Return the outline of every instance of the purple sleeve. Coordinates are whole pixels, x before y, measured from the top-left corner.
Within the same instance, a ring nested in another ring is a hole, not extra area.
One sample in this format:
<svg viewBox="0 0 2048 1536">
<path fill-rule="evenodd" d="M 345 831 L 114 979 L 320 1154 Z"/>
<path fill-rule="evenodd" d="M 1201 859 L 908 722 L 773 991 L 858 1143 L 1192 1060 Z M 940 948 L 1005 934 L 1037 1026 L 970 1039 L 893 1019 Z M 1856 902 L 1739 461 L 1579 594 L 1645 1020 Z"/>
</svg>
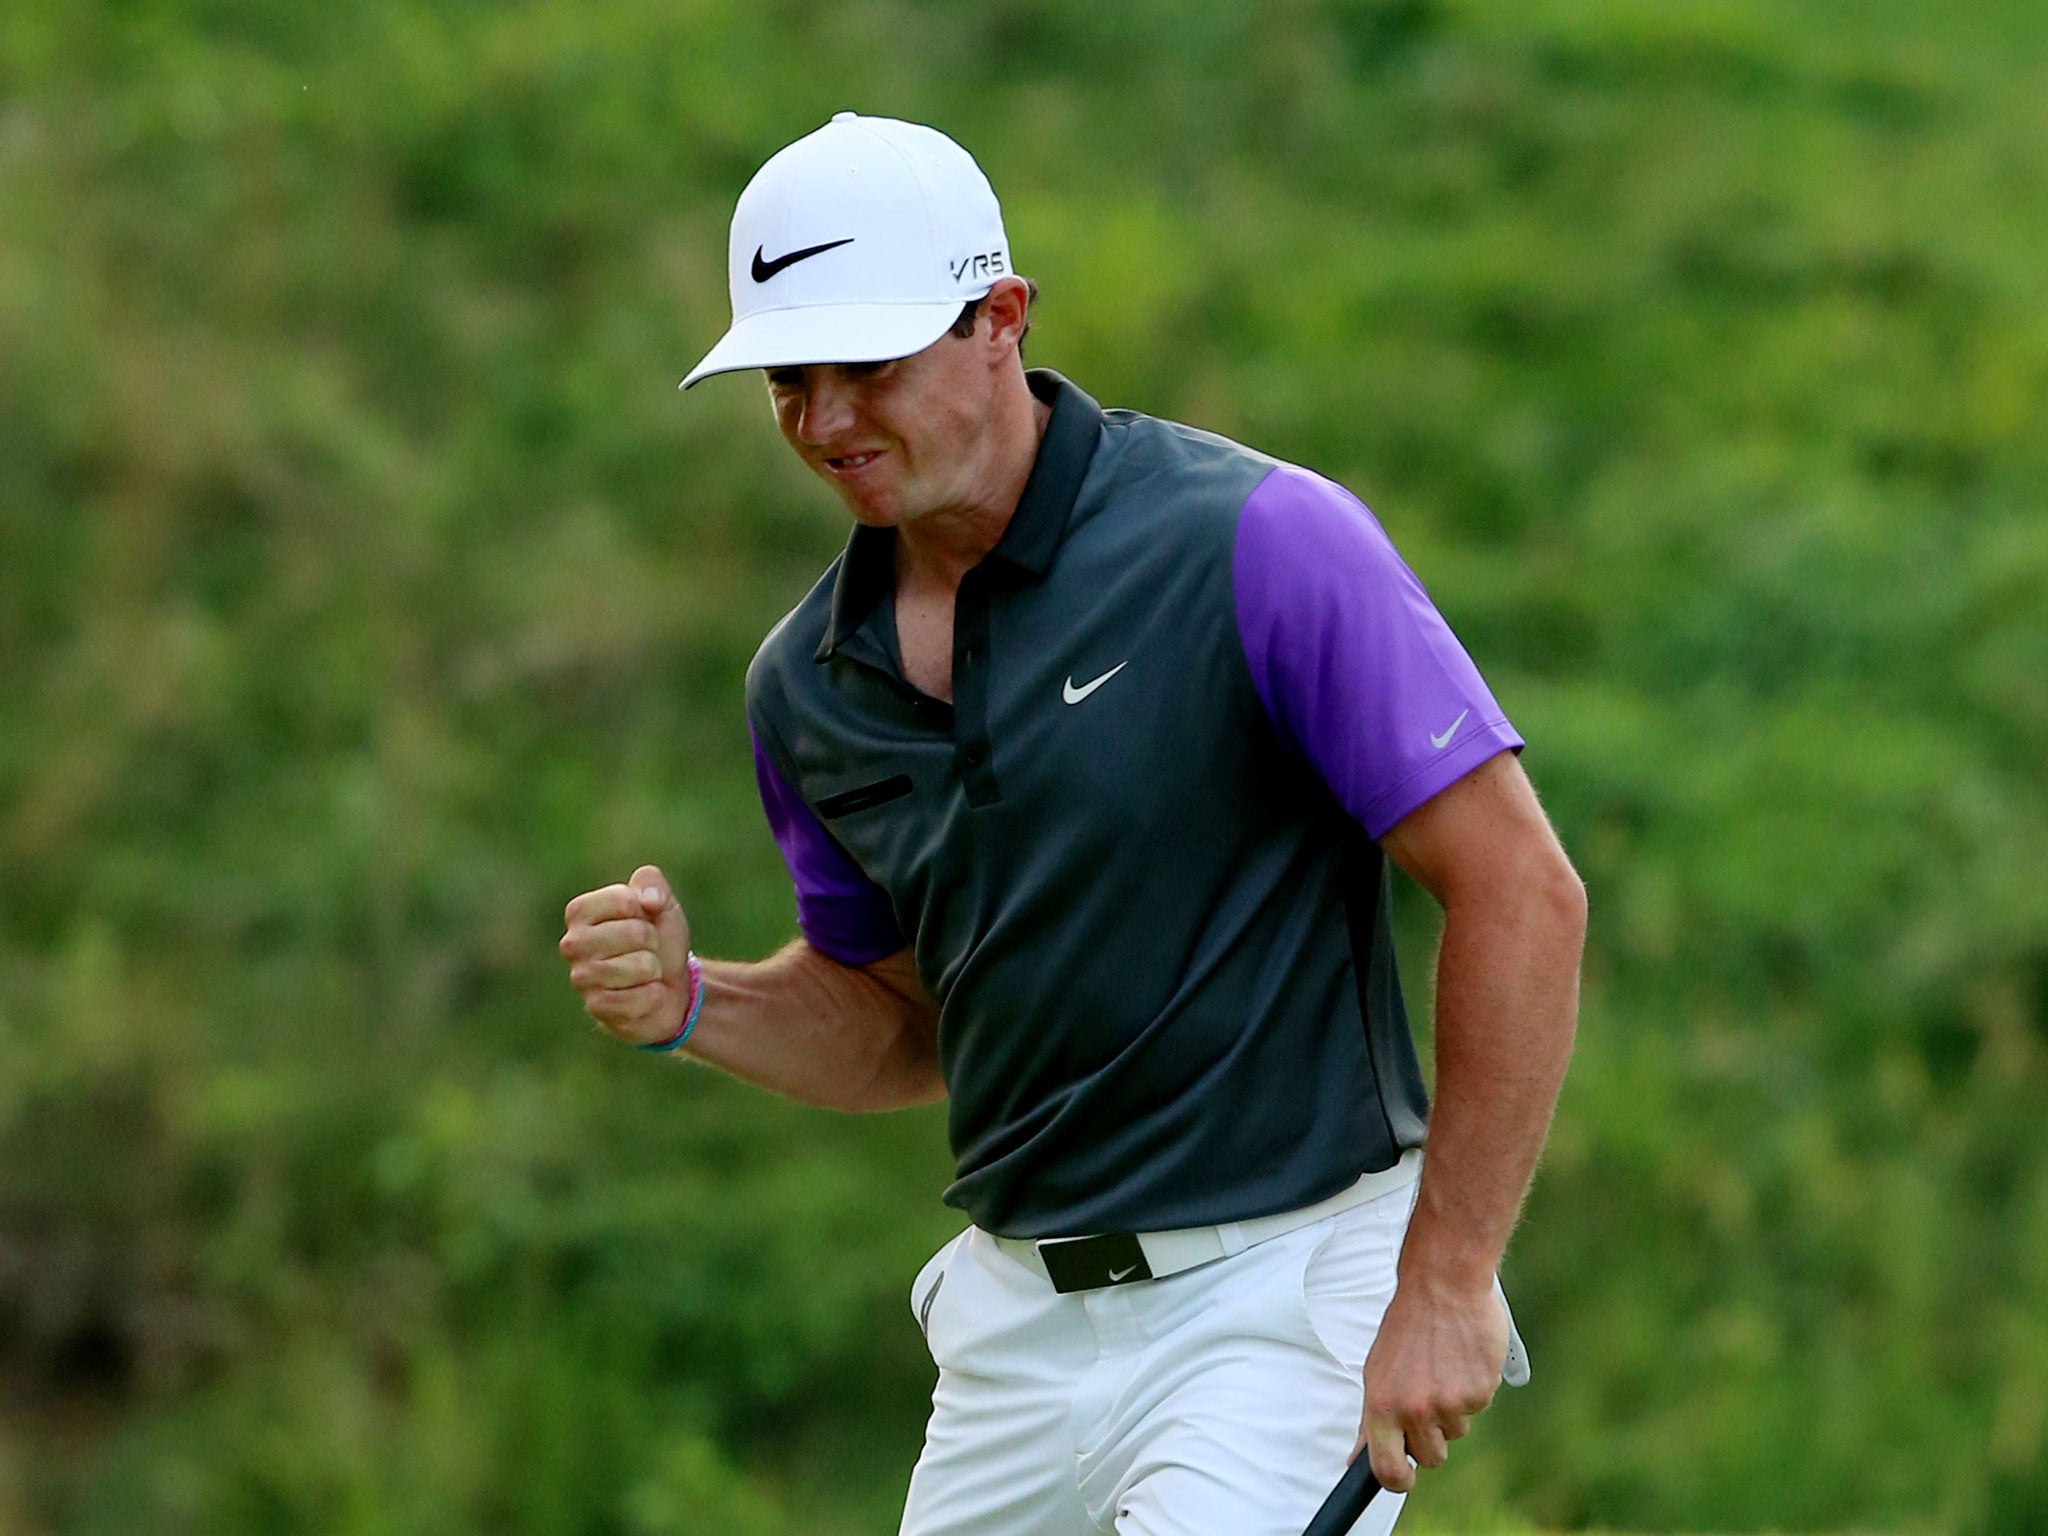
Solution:
<svg viewBox="0 0 2048 1536">
<path fill-rule="evenodd" d="M 870 880 L 829 834 L 807 804 L 790 787 L 755 739 L 753 756 L 763 807 L 795 886 L 799 929 L 812 947 L 845 965 L 863 965 L 905 948 L 905 941 L 886 893 Z"/>
<path fill-rule="evenodd" d="M 1340 803 L 1376 840 L 1423 803 L 1493 756 L 1524 744 L 1500 710 L 1469 657 L 1367 508 L 1339 486 L 1300 468 L 1280 466 L 1255 489 L 1242 508 L 1233 550 L 1233 584 L 1240 639 L 1258 695 L 1283 742 L 1308 759 Z"/>
</svg>

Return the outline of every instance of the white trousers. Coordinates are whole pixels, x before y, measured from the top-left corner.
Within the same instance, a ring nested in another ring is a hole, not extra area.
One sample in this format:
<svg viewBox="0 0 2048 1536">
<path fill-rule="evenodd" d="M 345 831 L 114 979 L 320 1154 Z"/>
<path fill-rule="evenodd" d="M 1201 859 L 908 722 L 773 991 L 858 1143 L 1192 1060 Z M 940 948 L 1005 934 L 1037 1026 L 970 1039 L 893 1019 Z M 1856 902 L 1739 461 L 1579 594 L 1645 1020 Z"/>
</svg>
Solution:
<svg viewBox="0 0 2048 1536">
<path fill-rule="evenodd" d="M 926 1262 L 910 1295 L 939 1373 L 924 1449 L 913 1473 L 901 1536 L 1297 1536 L 1344 1471 L 1362 1417 L 1362 1366 L 1395 1285 L 1396 1264 L 1415 1192 L 1412 1184 L 1209 1265 L 1157 1280 L 1060 1296 L 1045 1277 L 971 1226 Z M 1358 1536 L 1384 1536 L 1394 1525 L 1403 1497 L 1382 1491 L 1354 1529 Z"/>
</svg>

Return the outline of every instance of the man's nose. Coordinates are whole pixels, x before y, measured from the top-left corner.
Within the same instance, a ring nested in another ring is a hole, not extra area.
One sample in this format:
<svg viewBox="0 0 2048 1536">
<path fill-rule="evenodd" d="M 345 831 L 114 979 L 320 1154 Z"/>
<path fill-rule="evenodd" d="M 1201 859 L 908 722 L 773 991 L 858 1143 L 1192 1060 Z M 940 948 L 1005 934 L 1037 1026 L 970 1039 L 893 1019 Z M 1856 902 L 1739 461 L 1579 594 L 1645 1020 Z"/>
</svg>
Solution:
<svg viewBox="0 0 2048 1536">
<path fill-rule="evenodd" d="M 797 426 L 798 437 L 809 446 L 822 446 L 844 434 L 853 421 L 852 392 L 846 381 L 836 376 L 837 370 L 820 368 L 811 372 L 802 399 Z"/>
</svg>

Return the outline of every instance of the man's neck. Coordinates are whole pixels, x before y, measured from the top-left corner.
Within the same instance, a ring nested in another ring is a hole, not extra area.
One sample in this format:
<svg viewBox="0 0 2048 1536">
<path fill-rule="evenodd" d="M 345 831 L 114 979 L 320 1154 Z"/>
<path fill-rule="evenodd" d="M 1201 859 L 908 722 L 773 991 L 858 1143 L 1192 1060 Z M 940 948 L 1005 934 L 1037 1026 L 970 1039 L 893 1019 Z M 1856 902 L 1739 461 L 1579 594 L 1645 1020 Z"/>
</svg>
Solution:
<svg viewBox="0 0 2048 1536">
<path fill-rule="evenodd" d="M 956 510 L 939 511 L 898 526 L 895 565 L 899 583 L 955 591 L 961 578 L 998 545 L 1018 507 L 1051 414 L 1051 405 L 1038 399 L 1020 377 L 1016 393 L 1006 397 L 1004 410 L 994 430 L 992 460 L 982 479 L 984 492 L 973 503 Z"/>
</svg>

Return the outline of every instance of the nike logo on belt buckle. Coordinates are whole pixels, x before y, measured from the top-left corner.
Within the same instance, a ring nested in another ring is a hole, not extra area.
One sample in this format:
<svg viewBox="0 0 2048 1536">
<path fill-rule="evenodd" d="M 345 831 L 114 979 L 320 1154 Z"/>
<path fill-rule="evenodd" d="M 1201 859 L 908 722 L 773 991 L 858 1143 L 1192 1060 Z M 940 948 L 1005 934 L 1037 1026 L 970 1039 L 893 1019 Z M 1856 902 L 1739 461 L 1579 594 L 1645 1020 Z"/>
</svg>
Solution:
<svg viewBox="0 0 2048 1536">
<path fill-rule="evenodd" d="M 1036 1247 L 1057 1293 L 1065 1294 L 1152 1279 L 1152 1272 L 1136 1236 L 1128 1233 L 1111 1233 L 1085 1237 L 1042 1239 Z"/>
</svg>

